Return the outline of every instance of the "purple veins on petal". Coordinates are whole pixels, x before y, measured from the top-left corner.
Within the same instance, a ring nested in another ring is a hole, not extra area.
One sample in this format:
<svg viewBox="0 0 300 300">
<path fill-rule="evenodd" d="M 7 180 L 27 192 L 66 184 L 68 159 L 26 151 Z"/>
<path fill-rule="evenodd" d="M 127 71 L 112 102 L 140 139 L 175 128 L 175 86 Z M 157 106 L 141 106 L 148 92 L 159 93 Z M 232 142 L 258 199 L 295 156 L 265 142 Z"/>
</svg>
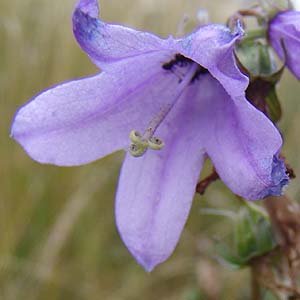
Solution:
<svg viewBox="0 0 300 300">
<path fill-rule="evenodd" d="M 78 165 L 89 163 L 119 149 L 130 149 L 130 139 L 135 147 L 144 147 L 141 157 L 135 158 L 127 152 L 120 176 L 115 206 L 117 227 L 123 241 L 136 260 L 148 271 L 168 258 L 175 248 L 188 216 L 199 174 L 206 154 L 210 157 L 218 173 L 225 183 L 233 192 L 252 201 L 268 195 L 280 195 L 282 187 L 288 183 L 284 164 L 276 156 L 282 145 L 282 139 L 274 125 L 248 102 L 244 95 L 249 79 L 238 70 L 233 51 L 235 44 L 244 33 L 239 29 L 233 35 L 227 27 L 220 25 L 209 25 L 201 27 L 181 39 L 162 39 L 150 33 L 135 30 L 124 26 L 108 24 L 98 19 L 98 5 L 96 0 L 79 0 L 73 16 L 73 29 L 77 41 L 94 63 L 104 71 L 92 77 L 68 82 L 49 89 L 38 95 L 17 111 L 12 127 L 12 135 L 32 158 L 42 163 L 49 163 L 63 166 Z"/>
</svg>

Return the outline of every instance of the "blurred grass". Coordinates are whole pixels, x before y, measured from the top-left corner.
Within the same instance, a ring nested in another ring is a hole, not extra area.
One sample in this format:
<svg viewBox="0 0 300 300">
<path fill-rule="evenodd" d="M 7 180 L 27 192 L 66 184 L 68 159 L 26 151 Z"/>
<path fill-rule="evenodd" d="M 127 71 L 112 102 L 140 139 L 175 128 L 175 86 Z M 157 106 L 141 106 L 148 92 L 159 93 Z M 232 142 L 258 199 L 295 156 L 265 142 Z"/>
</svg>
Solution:
<svg viewBox="0 0 300 300">
<path fill-rule="evenodd" d="M 207 206 L 234 208 L 236 204 L 230 192 L 219 182 L 209 189 L 205 197 L 196 196 L 189 220 L 178 247 L 170 259 L 150 274 L 145 273 L 135 262 L 119 239 L 114 223 L 114 194 L 123 153 L 118 153 L 87 166 L 72 168 L 60 168 L 37 164 L 28 157 L 16 143 L 9 139 L 10 124 L 16 109 L 37 92 L 59 82 L 91 74 L 97 71 L 74 41 L 71 30 L 70 18 L 74 4 L 73 0 L 56 1 L 40 0 L 0 0 L 0 97 L 1 101 L 0 140 L 0 299 L 8 300 L 31 299 L 55 300 L 66 299 L 78 300 L 89 299 L 125 300 L 144 299 L 193 300 L 210 299 L 206 293 L 217 294 L 216 300 L 249 299 L 249 283 L 247 270 L 233 272 L 219 265 L 214 261 L 212 237 L 216 235 L 221 238 L 230 233 L 231 227 L 221 218 L 202 215 L 200 209 Z M 210 8 L 212 20 L 224 22 L 231 12 L 241 1 L 191 1 L 123 0 L 121 5 L 118 0 L 101 1 L 102 17 L 108 21 L 125 24 L 166 36 L 176 33 L 177 24 L 185 12 L 192 17 L 191 24 L 195 23 L 195 14 L 200 7 Z M 280 125 L 285 138 L 284 153 L 298 174 L 300 170 L 299 143 L 300 110 L 298 101 L 300 89 L 295 79 L 287 74 L 280 90 L 285 116 Z M 296 181 L 287 189 L 290 196 L 300 199 L 300 185 Z"/>
</svg>

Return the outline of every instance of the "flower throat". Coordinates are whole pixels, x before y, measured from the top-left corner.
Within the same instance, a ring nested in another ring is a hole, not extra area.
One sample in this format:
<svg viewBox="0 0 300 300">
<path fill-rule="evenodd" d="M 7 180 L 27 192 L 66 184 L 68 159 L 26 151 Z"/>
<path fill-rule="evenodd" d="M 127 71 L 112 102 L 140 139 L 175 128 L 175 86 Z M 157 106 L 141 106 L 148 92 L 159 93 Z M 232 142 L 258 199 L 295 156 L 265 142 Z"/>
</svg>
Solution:
<svg viewBox="0 0 300 300">
<path fill-rule="evenodd" d="M 150 121 L 148 126 L 145 130 L 143 134 L 135 130 L 131 131 L 129 137 L 132 143 L 129 148 L 129 152 L 132 156 L 137 157 L 142 156 L 149 148 L 153 150 L 161 150 L 164 146 L 164 142 L 159 138 L 154 136 L 155 132 L 163 121 L 167 116 L 177 102 L 180 97 L 187 86 L 194 83 L 200 76 L 202 74 L 207 74 L 208 70 L 186 57 L 180 54 L 176 54 L 174 58 L 168 62 L 164 63 L 162 66 L 163 69 L 176 75 L 179 79 L 177 87 L 174 91 L 173 98 L 172 102 L 167 103 L 163 105 L 157 115 Z M 182 73 L 180 69 L 184 69 L 186 72 Z"/>
</svg>

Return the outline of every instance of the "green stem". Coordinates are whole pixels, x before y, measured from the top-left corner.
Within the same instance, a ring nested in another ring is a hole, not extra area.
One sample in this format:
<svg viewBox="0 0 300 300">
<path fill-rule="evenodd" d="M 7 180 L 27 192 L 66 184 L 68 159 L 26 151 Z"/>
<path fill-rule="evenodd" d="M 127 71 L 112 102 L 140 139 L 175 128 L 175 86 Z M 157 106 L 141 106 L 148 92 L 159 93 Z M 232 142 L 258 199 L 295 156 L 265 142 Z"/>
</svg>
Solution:
<svg viewBox="0 0 300 300">
<path fill-rule="evenodd" d="M 246 36 L 243 40 L 244 42 L 247 41 L 252 41 L 256 39 L 262 38 L 266 38 L 267 32 L 266 28 L 262 28 L 260 29 L 252 30 L 247 32 Z"/>
<path fill-rule="evenodd" d="M 254 300 L 259 300 L 261 299 L 260 294 L 260 287 L 256 277 L 257 275 L 253 266 L 251 266 L 251 299 Z"/>
</svg>

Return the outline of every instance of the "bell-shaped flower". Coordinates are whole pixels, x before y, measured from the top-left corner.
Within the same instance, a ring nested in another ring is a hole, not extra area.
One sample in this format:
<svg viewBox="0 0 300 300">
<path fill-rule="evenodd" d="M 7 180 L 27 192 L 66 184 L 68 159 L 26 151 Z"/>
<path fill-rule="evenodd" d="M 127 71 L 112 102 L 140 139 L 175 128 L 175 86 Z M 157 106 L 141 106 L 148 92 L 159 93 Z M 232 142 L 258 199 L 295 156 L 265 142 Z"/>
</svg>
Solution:
<svg viewBox="0 0 300 300">
<path fill-rule="evenodd" d="M 98 19 L 97 0 L 80 0 L 73 15 L 73 27 L 76 38 L 80 45 L 102 72 L 94 76 L 64 83 L 49 89 L 36 96 L 16 113 L 11 134 L 37 162 L 66 166 L 82 165 L 91 162 L 120 149 L 128 150 L 121 172 L 116 198 L 116 220 L 119 233 L 131 253 L 146 270 L 151 270 L 170 256 L 177 243 L 189 212 L 202 165 L 205 157 L 209 156 L 221 178 L 234 193 L 251 200 L 262 198 L 269 195 L 280 195 L 282 187 L 288 182 L 283 163 L 278 157 L 282 142 L 280 134 L 264 114 L 254 108 L 244 96 L 249 80 L 237 68 L 233 51 L 235 44 L 243 34 L 240 30 L 233 34 L 227 27 L 219 25 L 208 25 L 199 28 L 191 34 L 180 39 L 161 39 L 155 35 L 119 25 L 108 24 Z"/>
<path fill-rule="evenodd" d="M 300 11 L 286 11 L 279 13 L 270 21 L 269 25 L 268 34 L 268 38 L 271 44 L 278 55 L 281 59 L 295 76 L 300 80 Z"/>
</svg>

